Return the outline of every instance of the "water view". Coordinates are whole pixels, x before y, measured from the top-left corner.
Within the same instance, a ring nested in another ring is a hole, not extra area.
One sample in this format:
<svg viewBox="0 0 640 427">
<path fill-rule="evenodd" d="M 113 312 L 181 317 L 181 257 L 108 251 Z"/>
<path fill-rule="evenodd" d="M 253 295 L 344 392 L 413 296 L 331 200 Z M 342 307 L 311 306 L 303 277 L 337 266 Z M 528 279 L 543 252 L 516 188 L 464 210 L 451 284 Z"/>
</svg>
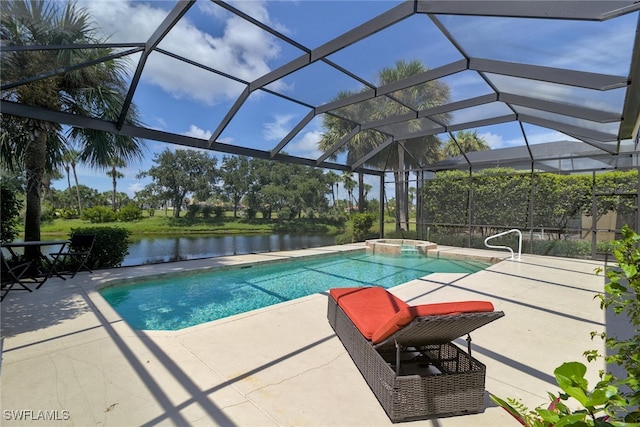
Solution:
<svg viewBox="0 0 640 427">
<path fill-rule="evenodd" d="M 327 246 L 335 244 L 335 236 L 308 234 L 271 234 L 269 235 L 238 235 L 167 237 L 166 236 L 135 239 L 129 244 L 129 253 L 123 261 L 122 266 L 128 266 L 193 259 L 242 254 L 290 250 Z"/>
</svg>

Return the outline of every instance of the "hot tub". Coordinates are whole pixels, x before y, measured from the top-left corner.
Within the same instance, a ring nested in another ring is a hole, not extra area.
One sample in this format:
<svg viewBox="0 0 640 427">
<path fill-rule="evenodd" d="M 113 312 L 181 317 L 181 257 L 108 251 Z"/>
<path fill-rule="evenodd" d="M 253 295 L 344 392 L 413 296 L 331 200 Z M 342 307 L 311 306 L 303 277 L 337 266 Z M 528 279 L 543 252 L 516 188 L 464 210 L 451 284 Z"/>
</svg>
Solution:
<svg viewBox="0 0 640 427">
<path fill-rule="evenodd" d="M 375 239 L 375 240 L 366 240 L 366 248 L 367 252 L 391 255 L 427 255 L 428 251 L 433 251 L 437 249 L 437 244 L 430 242 L 421 240 L 403 239 Z"/>
</svg>

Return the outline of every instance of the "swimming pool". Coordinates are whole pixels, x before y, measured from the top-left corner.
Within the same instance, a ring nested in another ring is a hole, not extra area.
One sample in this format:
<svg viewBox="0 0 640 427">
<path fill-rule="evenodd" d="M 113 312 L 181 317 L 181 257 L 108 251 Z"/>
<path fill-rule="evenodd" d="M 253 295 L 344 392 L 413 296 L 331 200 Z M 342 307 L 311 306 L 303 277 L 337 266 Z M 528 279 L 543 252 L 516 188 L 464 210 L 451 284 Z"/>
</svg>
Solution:
<svg viewBox="0 0 640 427">
<path fill-rule="evenodd" d="M 132 328 L 142 330 L 176 330 L 325 291 L 333 287 L 346 287 L 376 285 L 389 288 L 435 272 L 472 273 L 486 268 L 489 263 L 472 260 L 437 258 L 418 256 L 391 256 L 358 252 L 255 266 L 203 272 L 144 281 L 140 283 L 103 288 L 98 291 Z"/>
</svg>

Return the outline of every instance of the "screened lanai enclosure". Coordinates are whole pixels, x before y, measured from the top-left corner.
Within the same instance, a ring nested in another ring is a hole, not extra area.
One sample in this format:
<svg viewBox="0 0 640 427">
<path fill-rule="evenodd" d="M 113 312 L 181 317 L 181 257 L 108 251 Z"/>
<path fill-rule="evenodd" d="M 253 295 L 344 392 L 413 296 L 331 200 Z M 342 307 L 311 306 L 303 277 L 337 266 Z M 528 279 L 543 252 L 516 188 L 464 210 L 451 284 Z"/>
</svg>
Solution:
<svg viewBox="0 0 640 427">
<path fill-rule="evenodd" d="M 2 72 L 1 114 L 154 141 L 156 148 L 166 144 L 304 165 L 361 175 L 379 200 L 397 200 L 398 220 L 386 228 L 412 229 L 423 238 L 466 246 L 491 233 L 518 227 L 531 242 L 579 240 L 587 242 L 589 255 L 596 255 L 598 242 L 611 239 L 624 223 L 638 228 L 638 128 L 640 108 L 640 75 L 639 2 L 618 0 L 558 1 L 411 0 L 403 1 L 110 1 L 77 2 L 95 18 L 98 35 L 93 41 L 11 43 L 3 30 L 2 51 L 3 71 L 11 64 L 15 73 Z M 127 70 L 122 108 L 107 116 L 97 108 L 83 111 L 22 96 L 30 85 L 98 68 L 113 61 L 122 61 Z M 17 58 L 35 59 L 44 52 L 56 52 L 55 59 L 43 65 L 16 67 Z M 480 151 L 460 140 L 466 131 L 482 138 L 488 148 Z M 132 125 L 126 118 L 135 109 L 141 121 Z M 23 31 L 36 31 L 25 24 Z"/>
</svg>

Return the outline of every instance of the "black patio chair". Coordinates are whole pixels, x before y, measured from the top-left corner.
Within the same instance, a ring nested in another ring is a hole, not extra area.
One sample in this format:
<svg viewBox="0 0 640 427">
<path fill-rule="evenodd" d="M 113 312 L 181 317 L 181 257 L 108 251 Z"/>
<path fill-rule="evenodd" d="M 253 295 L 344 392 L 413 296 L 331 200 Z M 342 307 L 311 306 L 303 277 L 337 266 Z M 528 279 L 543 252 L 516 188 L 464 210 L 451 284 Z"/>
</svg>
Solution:
<svg viewBox="0 0 640 427">
<path fill-rule="evenodd" d="M 1 288 L 0 302 L 4 299 L 10 290 L 25 290 L 32 293 L 32 290 L 25 284 L 27 280 L 32 280 L 25 276 L 32 262 L 8 260 L 2 252 L 1 277 Z M 14 287 L 18 285 L 18 289 Z"/>
<path fill-rule="evenodd" d="M 70 275 L 72 279 L 79 271 L 84 269 L 92 273 L 91 269 L 86 265 L 96 240 L 96 234 L 73 234 L 67 247 L 62 249 L 57 253 L 51 254 L 52 260 L 52 273 L 59 276 L 64 275 Z"/>
</svg>

